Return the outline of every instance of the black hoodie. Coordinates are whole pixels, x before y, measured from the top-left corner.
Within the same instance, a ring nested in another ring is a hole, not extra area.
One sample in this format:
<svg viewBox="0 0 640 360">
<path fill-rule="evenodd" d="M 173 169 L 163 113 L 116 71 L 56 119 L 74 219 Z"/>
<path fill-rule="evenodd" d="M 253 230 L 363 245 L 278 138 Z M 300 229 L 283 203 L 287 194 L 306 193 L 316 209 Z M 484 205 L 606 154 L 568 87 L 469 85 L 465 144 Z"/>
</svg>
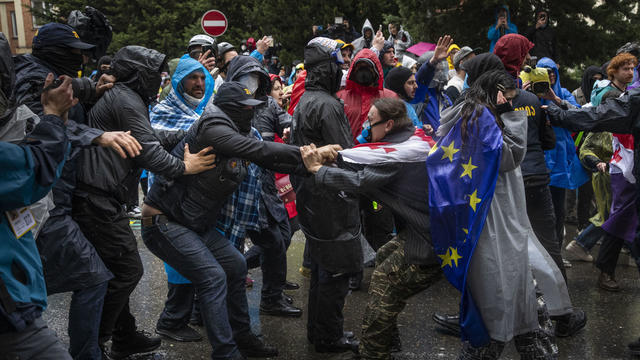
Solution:
<svg viewBox="0 0 640 360">
<path fill-rule="evenodd" d="M 311 257 L 317 263 L 326 270 L 332 273 L 348 273 L 360 271 L 362 267 L 361 232 L 358 197 L 353 194 L 346 194 L 340 191 L 328 191 L 317 186 L 312 178 L 292 177 L 292 183 L 296 191 L 298 215 L 301 227 L 307 239 Z M 305 91 L 294 111 L 291 134 L 291 143 L 300 146 L 314 143 L 317 147 L 329 144 L 338 144 L 345 148 L 353 147 L 351 132 L 342 102 L 334 96 L 339 87 L 342 72 L 331 56 L 330 50 L 318 44 L 311 44 L 304 49 L 306 73 Z"/>
<path fill-rule="evenodd" d="M 183 160 L 169 154 L 166 149 L 172 149 L 180 140 L 184 136 L 184 132 L 172 132 L 152 130 L 150 123 L 148 106 L 157 93 L 161 83 L 160 70 L 166 56 L 156 51 L 138 46 L 128 46 L 119 50 L 114 56 L 112 64 L 112 72 L 117 78 L 116 84 L 102 96 L 88 114 L 90 127 L 107 131 L 130 131 L 142 147 L 141 154 L 134 158 L 123 159 L 116 152 L 109 148 L 96 148 L 86 149 L 81 155 L 78 172 L 78 189 L 84 192 L 97 193 L 113 197 L 124 203 L 128 190 L 126 186 L 131 177 L 135 177 L 137 168 L 143 168 L 157 174 L 172 178 L 182 175 L 184 171 Z"/>
</svg>

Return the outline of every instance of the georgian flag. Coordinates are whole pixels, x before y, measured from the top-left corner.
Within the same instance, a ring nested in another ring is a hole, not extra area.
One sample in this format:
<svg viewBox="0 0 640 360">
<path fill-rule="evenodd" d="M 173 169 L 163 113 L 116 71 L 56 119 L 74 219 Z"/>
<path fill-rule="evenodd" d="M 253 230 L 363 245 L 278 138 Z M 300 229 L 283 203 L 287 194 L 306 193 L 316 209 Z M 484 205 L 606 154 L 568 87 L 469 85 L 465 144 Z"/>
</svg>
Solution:
<svg viewBox="0 0 640 360">
<path fill-rule="evenodd" d="M 353 148 L 340 151 L 341 156 L 345 162 L 361 164 L 378 164 L 396 162 L 422 162 L 426 160 L 427 155 L 435 142 L 431 137 L 426 135 L 422 129 L 416 129 L 415 133 L 408 139 L 403 142 L 394 144 L 386 142 L 368 143 L 357 145 Z"/>
<path fill-rule="evenodd" d="M 610 163 L 610 173 L 613 174 L 622 173 L 627 181 L 633 184 L 636 182 L 633 174 L 634 160 L 634 142 L 633 135 L 625 134 L 615 134 L 614 132 L 612 141 L 613 153 Z"/>
</svg>

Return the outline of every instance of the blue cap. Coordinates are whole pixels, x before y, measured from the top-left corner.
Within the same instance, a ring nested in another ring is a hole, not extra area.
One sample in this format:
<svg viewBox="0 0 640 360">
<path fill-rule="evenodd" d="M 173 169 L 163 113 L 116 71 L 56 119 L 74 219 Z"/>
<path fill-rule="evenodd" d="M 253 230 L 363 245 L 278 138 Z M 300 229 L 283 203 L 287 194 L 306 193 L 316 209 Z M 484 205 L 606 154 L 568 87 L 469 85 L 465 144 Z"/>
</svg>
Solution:
<svg viewBox="0 0 640 360">
<path fill-rule="evenodd" d="M 35 49 L 51 46 L 60 46 L 85 50 L 94 48 L 96 46 L 81 41 L 79 36 L 73 28 L 65 24 L 57 23 L 47 23 L 38 29 L 33 39 L 32 46 Z"/>
</svg>

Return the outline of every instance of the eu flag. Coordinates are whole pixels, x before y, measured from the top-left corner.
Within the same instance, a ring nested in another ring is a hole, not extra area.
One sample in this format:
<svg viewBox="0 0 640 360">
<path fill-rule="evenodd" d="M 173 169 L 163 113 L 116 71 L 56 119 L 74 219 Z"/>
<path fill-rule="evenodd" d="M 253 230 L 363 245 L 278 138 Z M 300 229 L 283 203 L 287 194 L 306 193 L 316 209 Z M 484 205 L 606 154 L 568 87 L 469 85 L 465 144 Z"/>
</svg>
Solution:
<svg viewBox="0 0 640 360">
<path fill-rule="evenodd" d="M 487 344 L 490 338 L 481 316 L 466 285 L 467 273 L 472 255 L 483 228 L 490 207 L 496 184 L 501 157 L 502 141 L 502 133 L 490 111 L 486 107 L 477 119 L 475 111 L 471 116 L 464 139 L 462 138 L 461 118 L 454 120 L 455 124 L 438 142 L 431 150 L 426 161 L 429 179 L 429 201 L 431 224 L 431 234 L 435 251 L 440 259 L 442 269 L 450 283 L 462 293 L 460 305 L 460 320 L 462 340 L 470 342 L 472 346 L 479 347 Z"/>
</svg>

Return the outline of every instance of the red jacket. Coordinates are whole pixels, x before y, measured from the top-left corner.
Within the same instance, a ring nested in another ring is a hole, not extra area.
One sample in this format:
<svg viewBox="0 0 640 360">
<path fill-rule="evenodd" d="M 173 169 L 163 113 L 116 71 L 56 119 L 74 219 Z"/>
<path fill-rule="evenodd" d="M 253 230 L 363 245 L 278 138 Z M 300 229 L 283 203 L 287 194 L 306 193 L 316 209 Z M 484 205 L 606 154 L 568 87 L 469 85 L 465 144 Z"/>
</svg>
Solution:
<svg viewBox="0 0 640 360">
<path fill-rule="evenodd" d="M 288 111 L 289 115 L 293 115 L 295 108 L 303 95 L 305 90 L 306 70 L 303 70 L 298 76 L 292 88 L 292 93 L 290 99 L 290 103 Z"/>
<path fill-rule="evenodd" d="M 369 49 L 362 49 L 353 60 L 347 75 L 346 87 L 338 92 L 337 96 L 344 101 L 344 106 L 346 115 L 349 121 L 352 134 L 354 141 L 362 130 L 362 125 L 366 120 L 371 106 L 375 99 L 383 97 L 398 97 L 396 93 L 388 89 L 383 88 L 384 75 L 380 61 L 375 53 Z M 372 61 L 376 66 L 378 73 L 378 87 L 366 87 L 350 80 L 352 70 L 357 62 L 360 58 L 366 58 Z"/>
</svg>

